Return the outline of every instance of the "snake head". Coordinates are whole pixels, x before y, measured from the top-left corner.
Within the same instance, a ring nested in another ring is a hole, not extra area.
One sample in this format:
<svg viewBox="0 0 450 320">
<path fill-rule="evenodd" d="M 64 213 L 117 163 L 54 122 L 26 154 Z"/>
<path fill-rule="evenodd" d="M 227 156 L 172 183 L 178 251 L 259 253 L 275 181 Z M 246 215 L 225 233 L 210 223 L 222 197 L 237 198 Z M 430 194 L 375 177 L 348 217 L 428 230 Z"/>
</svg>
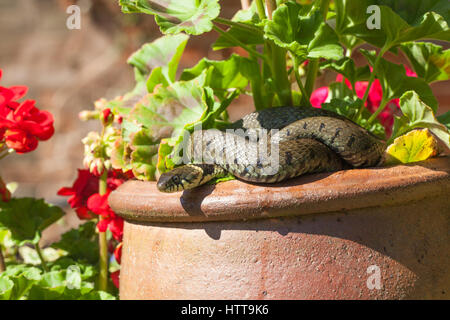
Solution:
<svg viewBox="0 0 450 320">
<path fill-rule="evenodd" d="M 159 191 L 169 193 L 190 189 L 196 187 L 198 183 L 202 178 L 203 173 L 201 169 L 194 165 L 186 165 L 174 169 L 161 175 L 157 183 L 157 187 Z"/>
</svg>

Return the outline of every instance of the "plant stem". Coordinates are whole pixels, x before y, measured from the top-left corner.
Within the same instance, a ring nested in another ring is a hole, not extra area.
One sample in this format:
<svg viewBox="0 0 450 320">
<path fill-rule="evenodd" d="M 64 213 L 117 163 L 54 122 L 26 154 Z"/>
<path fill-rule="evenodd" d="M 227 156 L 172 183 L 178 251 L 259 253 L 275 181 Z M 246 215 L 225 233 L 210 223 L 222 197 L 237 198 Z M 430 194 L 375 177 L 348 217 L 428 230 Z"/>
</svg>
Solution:
<svg viewBox="0 0 450 320">
<path fill-rule="evenodd" d="M 213 21 L 220 24 L 229 26 L 233 26 L 240 29 L 252 32 L 257 32 L 261 34 L 263 34 L 263 31 L 257 27 L 247 24 L 236 22 L 225 18 L 219 17 L 218 17 L 213 20 Z"/>
<path fill-rule="evenodd" d="M 292 105 L 291 84 L 288 77 L 286 65 L 286 49 L 279 47 L 272 42 L 271 44 L 272 54 L 272 74 L 275 85 L 277 89 L 277 94 L 282 105 Z"/>
<path fill-rule="evenodd" d="M 310 60 L 308 66 L 307 70 L 305 86 L 305 90 L 308 96 L 312 94 L 314 87 L 319 65 L 319 60 L 317 59 L 313 59 L 315 60 Z"/>
<path fill-rule="evenodd" d="M 311 106 L 310 99 L 310 98 L 307 94 L 305 89 L 303 85 L 298 71 L 299 65 L 298 58 L 294 56 L 292 56 L 292 58 L 294 65 L 294 72 L 297 83 L 300 90 L 302 94 L 302 100 L 305 105 Z"/>
<path fill-rule="evenodd" d="M 274 42 L 270 41 L 270 49 L 271 63 L 270 63 L 273 80 L 276 88 L 276 92 L 280 102 L 283 105 L 292 105 L 291 83 L 290 83 L 287 71 L 286 64 L 286 58 L 287 50 L 283 48 L 277 46 Z M 276 8 L 276 2 L 272 0 L 266 0 L 267 7 L 270 20 L 272 17 L 272 13 Z"/>
<path fill-rule="evenodd" d="M 213 29 L 226 38 L 230 41 L 241 47 L 247 51 L 248 52 L 260 58 L 261 59 L 266 61 L 268 59 L 265 56 L 253 49 L 249 47 L 233 36 L 229 34 L 220 28 L 215 25 L 213 25 Z"/>
<path fill-rule="evenodd" d="M 42 266 L 45 272 L 47 272 L 49 271 L 47 267 L 46 263 L 41 250 L 39 244 L 40 243 L 36 243 L 35 245 L 35 249 L 41 261 Z"/>
<path fill-rule="evenodd" d="M 319 10 L 320 10 L 323 17 L 326 22 L 327 15 L 329 8 L 330 0 L 321 0 L 319 6 Z"/>
<path fill-rule="evenodd" d="M 383 98 L 379 106 L 375 112 L 370 116 L 367 122 L 367 124 L 371 124 L 384 109 L 385 108 L 388 101 L 387 101 Z"/>
<path fill-rule="evenodd" d="M 9 149 L 1 148 L 4 150 L 0 150 L 0 160 L 11 154 L 15 152 L 15 150 L 13 149 Z"/>
<path fill-rule="evenodd" d="M 355 117 L 355 120 L 357 120 L 361 117 L 363 109 L 365 108 L 365 104 L 368 98 L 368 97 L 372 83 L 374 82 L 379 62 L 386 51 L 387 50 L 384 46 L 379 52 L 377 56 L 371 73 L 368 81 L 368 85 L 364 94 L 360 108 L 357 113 Z"/>
<path fill-rule="evenodd" d="M 310 96 L 311 95 L 314 88 L 315 82 L 316 79 L 319 66 L 319 59 L 315 59 L 311 60 L 308 66 L 306 82 L 305 83 L 305 89 L 308 96 Z M 326 21 L 326 17 L 328 12 L 330 0 L 320 0 L 319 9 L 323 15 L 324 21 Z"/>
<path fill-rule="evenodd" d="M 266 18 L 265 9 L 264 3 L 263 0 L 255 0 L 256 2 L 257 9 L 259 18 L 262 20 Z"/>
<path fill-rule="evenodd" d="M 99 284 L 99 290 L 107 291 L 108 287 L 108 252 L 107 243 L 106 232 L 99 232 L 99 255 L 100 261 Z M 99 180 L 99 194 L 104 196 L 107 192 L 107 177 L 108 173 L 105 169 Z M 105 218 L 100 216 L 100 221 Z"/>
<path fill-rule="evenodd" d="M 2 250 L 1 246 L 0 248 L 0 273 L 4 272 L 6 270 L 6 266 L 5 261 Z"/>
</svg>

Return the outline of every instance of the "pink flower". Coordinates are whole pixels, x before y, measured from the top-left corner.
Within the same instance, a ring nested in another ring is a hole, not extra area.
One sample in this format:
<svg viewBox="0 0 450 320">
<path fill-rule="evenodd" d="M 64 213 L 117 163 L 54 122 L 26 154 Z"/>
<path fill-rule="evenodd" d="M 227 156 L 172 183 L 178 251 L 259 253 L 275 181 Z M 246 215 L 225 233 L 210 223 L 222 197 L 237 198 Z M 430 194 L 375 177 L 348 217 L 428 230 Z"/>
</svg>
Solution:
<svg viewBox="0 0 450 320">
<path fill-rule="evenodd" d="M 310 101 L 313 107 L 320 108 L 321 108 L 321 105 L 325 102 L 328 97 L 329 91 L 328 87 L 321 87 L 317 89 L 311 94 Z"/>
<path fill-rule="evenodd" d="M 399 98 L 392 100 L 388 103 L 383 111 L 379 114 L 378 118 L 381 124 L 384 126 L 386 134 L 389 137 L 392 133 L 392 128 L 394 120 L 394 115 L 396 114 L 399 107 Z M 370 87 L 367 100 L 365 106 L 370 112 L 374 113 L 378 108 L 382 100 L 383 93 L 379 79 L 375 79 Z M 320 108 L 327 99 L 329 94 L 329 90 L 328 87 L 320 87 L 311 94 L 310 101 L 313 107 Z M 368 85 L 368 81 L 359 81 L 355 83 L 356 96 L 361 99 L 363 98 Z M 338 74 L 336 78 L 336 82 L 340 82 L 344 81 L 347 86 L 352 90 L 352 85 L 348 79 L 344 79 L 342 75 Z M 407 76 L 412 77 L 417 77 L 417 74 L 405 66 Z M 391 106 L 397 107 L 395 109 Z"/>
</svg>

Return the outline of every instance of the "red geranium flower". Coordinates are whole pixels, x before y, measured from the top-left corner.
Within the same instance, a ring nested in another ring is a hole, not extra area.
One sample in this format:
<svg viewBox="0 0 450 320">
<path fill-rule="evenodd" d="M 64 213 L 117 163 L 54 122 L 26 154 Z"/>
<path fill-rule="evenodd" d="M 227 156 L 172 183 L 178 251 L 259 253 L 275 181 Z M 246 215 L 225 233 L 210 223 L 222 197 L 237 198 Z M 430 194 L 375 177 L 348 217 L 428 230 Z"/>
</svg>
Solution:
<svg viewBox="0 0 450 320">
<path fill-rule="evenodd" d="M 76 210 L 78 217 L 82 220 L 86 220 L 94 218 L 94 214 L 87 209 L 87 201 L 89 197 L 93 194 L 98 192 L 99 186 L 99 178 L 89 172 L 90 170 L 78 169 L 78 176 L 74 183 L 72 187 L 64 187 L 59 190 L 57 194 L 63 196 L 71 196 L 68 200 L 69 205 Z"/>
<path fill-rule="evenodd" d="M 53 135 L 54 131 L 53 122 L 54 122 L 52 114 L 46 111 L 42 111 L 35 107 L 35 100 L 27 100 L 21 103 L 15 101 L 24 97 L 28 89 L 24 86 L 15 86 L 10 88 L 0 87 L 0 140 L 4 140 L 7 146 L 13 149 L 18 153 L 24 153 L 32 151 L 37 147 L 39 141 L 43 141 L 47 140 Z M 0 80 L 2 74 L 0 69 Z"/>
<path fill-rule="evenodd" d="M 105 232 L 109 228 L 113 236 L 117 241 L 121 242 L 123 235 L 123 219 L 117 216 L 111 208 L 109 207 L 108 203 L 109 191 L 106 195 L 95 194 L 90 196 L 87 202 L 88 209 L 92 212 L 102 217 L 98 223 L 97 222 L 97 227 L 100 232 Z"/>
<path fill-rule="evenodd" d="M 116 240 L 121 242 L 123 235 L 123 219 L 115 214 L 108 204 L 108 200 L 109 194 L 125 181 L 131 177 L 129 172 L 124 173 L 120 170 L 113 170 L 108 172 L 107 185 L 107 192 L 104 196 L 99 194 L 99 178 L 85 169 L 79 169 L 77 178 L 72 187 L 63 187 L 58 191 L 58 195 L 67 196 L 71 196 L 68 201 L 71 207 L 75 209 L 79 218 L 83 220 L 88 220 L 94 218 L 96 214 L 103 218 L 97 223 L 97 227 L 100 232 L 105 232 L 108 228 Z"/>
<path fill-rule="evenodd" d="M 78 216 L 82 220 L 88 220 L 95 217 L 95 213 L 90 210 L 87 204 L 89 197 L 99 192 L 99 177 L 91 173 L 86 169 L 78 169 L 78 176 L 72 187 L 63 187 L 58 191 L 58 195 L 65 196 L 70 196 L 68 202 L 72 208 L 74 208 Z M 119 170 L 113 170 L 108 173 L 107 186 L 107 191 L 109 192 L 116 189 L 120 184 L 129 179 L 129 175 Z"/>
</svg>

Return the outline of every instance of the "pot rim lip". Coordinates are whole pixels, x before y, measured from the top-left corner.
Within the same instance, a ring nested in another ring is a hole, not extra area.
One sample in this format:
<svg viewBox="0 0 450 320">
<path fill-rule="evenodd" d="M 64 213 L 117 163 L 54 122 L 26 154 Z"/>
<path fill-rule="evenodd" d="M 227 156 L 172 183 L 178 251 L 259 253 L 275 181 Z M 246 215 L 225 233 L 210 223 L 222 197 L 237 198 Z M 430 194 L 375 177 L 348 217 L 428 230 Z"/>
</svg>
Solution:
<svg viewBox="0 0 450 320">
<path fill-rule="evenodd" d="M 223 182 L 216 185 L 205 185 L 195 189 L 173 193 L 162 193 L 158 191 L 154 181 L 149 182 L 129 180 L 112 192 L 108 200 L 111 207 L 117 214 L 129 222 L 147 223 L 229 221 L 240 221 L 252 219 L 275 218 L 327 213 L 346 213 L 350 211 L 364 208 L 397 205 L 441 196 L 450 192 L 450 156 L 432 158 L 422 162 L 395 166 L 346 170 L 334 172 L 305 175 L 272 185 L 254 184 L 235 180 Z"/>
</svg>

